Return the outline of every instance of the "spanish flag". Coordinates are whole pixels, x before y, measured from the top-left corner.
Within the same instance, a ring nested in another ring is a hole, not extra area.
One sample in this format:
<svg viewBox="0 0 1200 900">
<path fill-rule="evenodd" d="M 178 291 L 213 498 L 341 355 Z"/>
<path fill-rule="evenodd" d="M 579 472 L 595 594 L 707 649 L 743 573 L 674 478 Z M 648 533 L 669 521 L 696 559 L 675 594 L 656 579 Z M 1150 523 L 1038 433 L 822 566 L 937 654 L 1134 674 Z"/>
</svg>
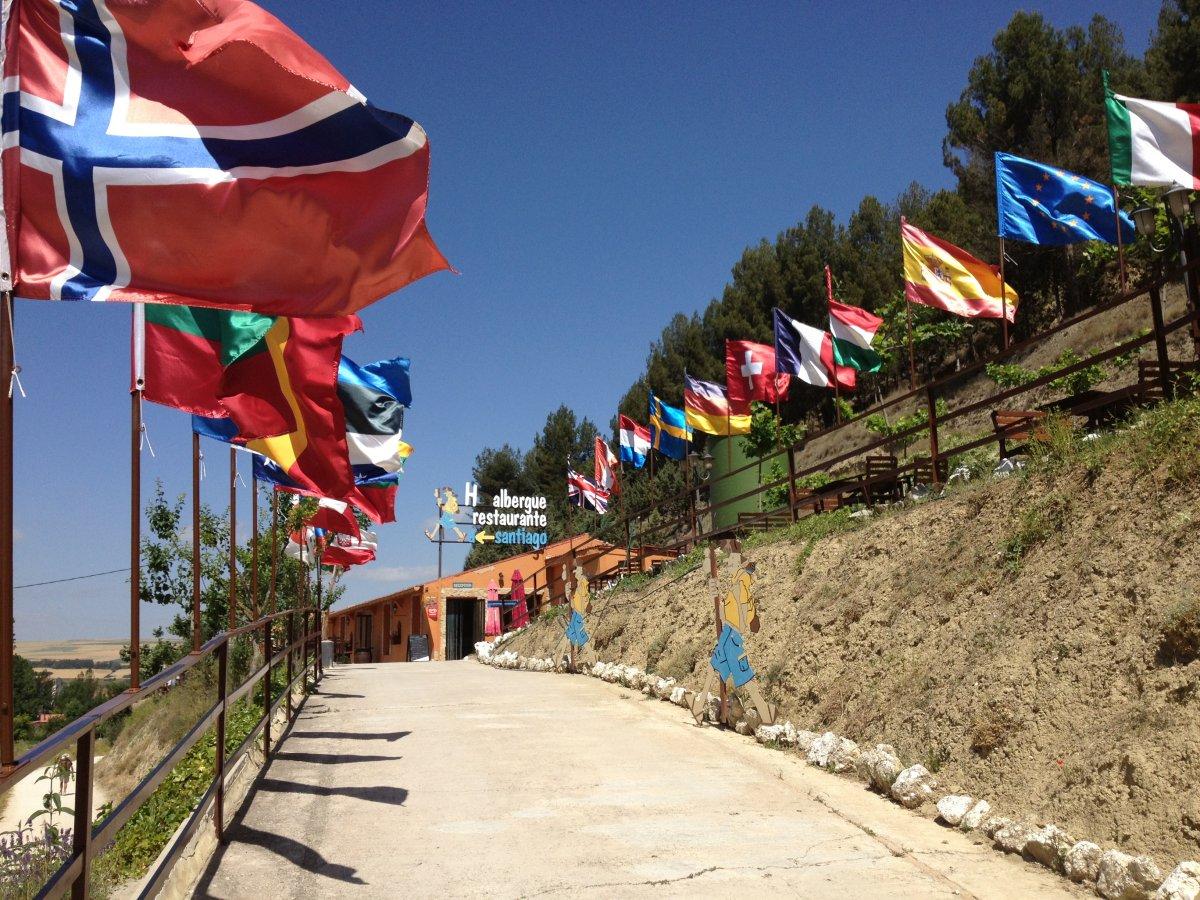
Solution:
<svg viewBox="0 0 1200 900">
<path fill-rule="evenodd" d="M 1014 321 L 1019 296 L 1011 287 L 1005 286 L 1006 305 L 1001 296 L 1001 284 L 997 268 L 976 258 L 962 249 L 914 227 L 901 218 L 901 231 L 904 265 L 905 295 L 909 302 L 935 307 L 959 316 L 971 318 L 1007 318 L 1009 322 Z"/>
<path fill-rule="evenodd" d="M 715 435 L 740 435 L 749 433 L 751 418 L 748 406 L 738 410 L 733 410 L 725 389 L 718 384 L 695 379 L 684 373 L 684 404 L 687 424 L 696 430 Z"/>
</svg>

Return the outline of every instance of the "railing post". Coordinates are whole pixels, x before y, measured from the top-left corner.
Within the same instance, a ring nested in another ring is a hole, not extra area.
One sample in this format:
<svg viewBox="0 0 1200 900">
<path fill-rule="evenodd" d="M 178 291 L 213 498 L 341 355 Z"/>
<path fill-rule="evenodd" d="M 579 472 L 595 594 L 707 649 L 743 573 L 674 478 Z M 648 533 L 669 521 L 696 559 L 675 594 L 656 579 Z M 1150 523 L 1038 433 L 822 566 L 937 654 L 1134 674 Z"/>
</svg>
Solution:
<svg viewBox="0 0 1200 900">
<path fill-rule="evenodd" d="M 1155 284 L 1150 290 L 1151 307 L 1154 337 L 1159 370 L 1159 378 L 1164 400 L 1173 399 L 1173 380 L 1171 376 L 1169 359 L 1165 331 L 1160 288 Z"/>
<path fill-rule="evenodd" d="M 76 900 L 82 900 L 90 896 L 90 870 L 92 819 L 94 727 L 89 727 L 77 740 L 75 780 L 76 784 L 72 844 L 73 856 L 80 859 L 81 867 L 72 887 L 72 897 Z"/>
<path fill-rule="evenodd" d="M 797 506 L 796 471 L 793 447 L 788 447 L 785 452 L 787 461 L 788 479 L 789 513 L 792 524 L 798 521 Z"/>
<path fill-rule="evenodd" d="M 939 466 L 938 461 L 939 457 L 938 444 L 938 425 L 935 394 L 932 386 L 927 386 L 926 390 L 927 396 L 930 455 L 932 470 L 931 479 L 934 486 L 940 484 Z"/>
<path fill-rule="evenodd" d="M 216 724 L 215 771 L 216 790 L 214 804 L 214 824 L 218 842 L 225 843 L 223 824 L 224 812 L 226 707 L 229 639 L 227 637 L 218 647 L 218 701 L 219 709 Z"/>
<path fill-rule="evenodd" d="M 269 758 L 271 750 L 271 714 L 272 692 L 272 667 L 271 663 L 273 654 L 272 639 L 273 620 L 268 620 L 264 625 L 264 650 L 266 670 L 263 685 L 263 715 L 264 719 L 263 744 L 264 760 Z"/>
<path fill-rule="evenodd" d="M 288 650 L 286 658 L 286 675 L 287 695 L 286 704 L 288 721 L 290 722 L 293 714 L 292 693 L 292 683 L 294 676 L 295 636 L 295 615 L 294 610 L 289 610 L 287 618 L 287 646 Z"/>
</svg>

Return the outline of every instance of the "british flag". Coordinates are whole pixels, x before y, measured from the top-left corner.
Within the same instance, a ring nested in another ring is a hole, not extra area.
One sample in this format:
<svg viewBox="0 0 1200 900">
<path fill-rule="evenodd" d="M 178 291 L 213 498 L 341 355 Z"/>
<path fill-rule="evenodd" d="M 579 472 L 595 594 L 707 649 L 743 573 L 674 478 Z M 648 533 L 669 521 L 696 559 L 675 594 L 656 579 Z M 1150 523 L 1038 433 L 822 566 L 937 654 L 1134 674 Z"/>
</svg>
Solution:
<svg viewBox="0 0 1200 900">
<path fill-rule="evenodd" d="M 409 118 L 376 109 L 328 62 L 273 16 L 244 0 L 13 0 L 5 2 L 2 130 L 4 195 L 7 229 L 3 272 L 20 296 L 33 299 L 164 302 L 292 315 L 332 315 L 352 312 L 425 275 L 449 267 L 425 228 L 429 154 L 425 131 Z"/>
<path fill-rule="evenodd" d="M 610 492 L 600 487 L 568 467 L 567 479 L 568 485 L 568 499 L 571 504 L 576 506 L 590 508 L 600 514 L 604 514 L 607 510 L 610 497 Z"/>
</svg>

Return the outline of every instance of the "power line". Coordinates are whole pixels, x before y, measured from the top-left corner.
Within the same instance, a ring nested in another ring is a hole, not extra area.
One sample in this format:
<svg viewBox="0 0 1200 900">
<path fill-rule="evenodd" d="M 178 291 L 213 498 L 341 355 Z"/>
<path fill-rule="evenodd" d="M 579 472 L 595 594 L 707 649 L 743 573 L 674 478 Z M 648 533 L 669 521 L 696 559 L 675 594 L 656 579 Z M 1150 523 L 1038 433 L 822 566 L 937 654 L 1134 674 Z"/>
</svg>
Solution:
<svg viewBox="0 0 1200 900">
<path fill-rule="evenodd" d="M 27 588 L 57 584 L 124 572 L 128 572 L 128 567 L 118 569 L 76 576 L 65 578 L 13 586 L 13 590 Z"/>
</svg>

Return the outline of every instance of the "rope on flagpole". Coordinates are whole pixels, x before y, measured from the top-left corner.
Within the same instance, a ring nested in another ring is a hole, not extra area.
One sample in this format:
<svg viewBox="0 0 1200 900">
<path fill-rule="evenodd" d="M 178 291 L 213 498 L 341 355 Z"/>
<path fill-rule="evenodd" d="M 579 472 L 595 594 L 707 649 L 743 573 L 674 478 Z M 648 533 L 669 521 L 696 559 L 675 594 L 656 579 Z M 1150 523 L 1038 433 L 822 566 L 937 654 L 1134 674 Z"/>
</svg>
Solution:
<svg viewBox="0 0 1200 900">
<path fill-rule="evenodd" d="M 139 442 L 139 451 L 144 448 L 148 449 L 152 458 L 157 458 L 149 436 L 147 424 L 144 421 L 140 423 L 139 433 L 140 431 Z"/>
<path fill-rule="evenodd" d="M 28 398 L 20 378 L 21 366 L 16 363 L 15 329 L 10 329 L 9 339 L 10 337 L 11 356 L 13 363 L 11 368 L 8 395 L 9 399 L 14 398 L 14 385 L 23 399 Z M 5 298 L 8 308 L 8 320 L 13 322 L 13 300 L 11 291 L 5 291 Z"/>
</svg>

